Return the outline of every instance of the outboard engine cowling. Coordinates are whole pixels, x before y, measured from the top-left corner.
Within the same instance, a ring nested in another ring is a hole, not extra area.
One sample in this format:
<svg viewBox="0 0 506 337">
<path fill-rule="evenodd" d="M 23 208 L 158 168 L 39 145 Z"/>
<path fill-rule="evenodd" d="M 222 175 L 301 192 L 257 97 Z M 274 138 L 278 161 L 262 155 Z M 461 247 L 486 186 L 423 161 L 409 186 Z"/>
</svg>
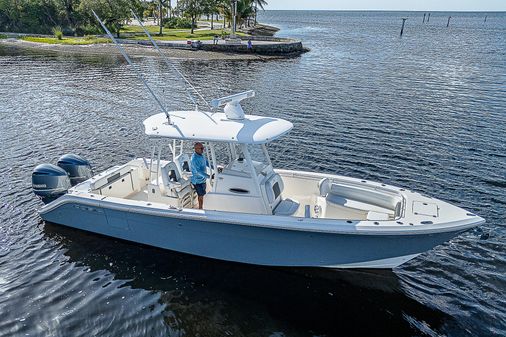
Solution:
<svg viewBox="0 0 506 337">
<path fill-rule="evenodd" d="M 86 160 L 79 156 L 74 154 L 65 154 L 58 160 L 57 165 L 68 173 L 72 186 L 80 183 L 92 177 L 92 172 L 90 163 Z"/>
<path fill-rule="evenodd" d="M 41 198 L 44 203 L 50 202 L 66 193 L 71 186 L 70 180 L 66 171 L 59 167 L 51 164 L 40 164 L 32 171 L 32 187 L 35 194 Z"/>
</svg>

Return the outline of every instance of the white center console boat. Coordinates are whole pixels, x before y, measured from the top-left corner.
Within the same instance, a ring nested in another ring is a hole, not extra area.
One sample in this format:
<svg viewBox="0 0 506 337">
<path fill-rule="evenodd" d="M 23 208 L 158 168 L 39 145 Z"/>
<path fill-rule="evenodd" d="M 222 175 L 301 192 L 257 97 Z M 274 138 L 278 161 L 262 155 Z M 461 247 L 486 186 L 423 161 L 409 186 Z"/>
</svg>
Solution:
<svg viewBox="0 0 506 337">
<path fill-rule="evenodd" d="M 196 110 L 168 112 L 141 75 L 137 74 L 163 111 L 144 120 L 145 133 L 157 142 L 150 158 L 138 158 L 120 166 L 116 166 L 92 177 L 90 163 L 75 155 L 64 155 L 56 165 L 44 164 L 37 166 L 32 175 L 32 185 L 35 193 L 47 203 L 38 211 L 44 220 L 108 236 L 176 251 L 211 258 L 253 264 L 275 266 L 345 268 L 393 268 L 471 228 L 484 223 L 484 219 L 455 206 L 405 189 L 369 181 L 335 175 L 274 169 L 266 145 L 288 133 L 294 125 L 282 119 L 244 114 L 239 101 L 254 96 L 253 90 L 211 101 L 214 107 L 224 106 L 224 113 L 215 113 Z M 191 168 L 190 153 L 185 151 L 196 141 L 205 142 L 210 176 L 204 201 L 204 209 L 196 209 L 196 194 L 190 182 Z M 93 13 L 128 62 L 129 58 L 97 15 Z M 144 30 L 161 56 L 170 64 L 148 32 Z M 185 77 L 174 67 L 191 89 L 204 99 Z"/>
<path fill-rule="evenodd" d="M 485 222 L 482 218 L 450 204 L 404 189 L 375 182 L 335 175 L 274 169 L 266 145 L 289 132 L 293 124 L 282 119 L 244 114 L 239 101 L 255 94 L 251 91 L 213 101 L 215 106 L 225 105 L 224 112 L 182 111 L 170 112 L 170 122 L 165 113 L 153 115 L 144 121 L 145 133 L 157 142 L 150 158 L 138 158 L 120 166 L 113 167 L 88 179 L 84 177 L 66 193 L 52 200 L 40 209 L 40 216 L 47 221 L 126 240 L 210 258 L 260 265 L 343 268 L 393 268 L 471 228 Z M 204 142 L 209 165 L 209 176 L 203 210 L 197 209 L 196 194 L 190 182 L 191 170 L 190 152 L 185 152 L 196 141 Z M 66 173 L 45 175 L 35 169 L 34 178 L 53 179 L 56 193 L 61 194 L 70 186 Z M 47 192 L 50 183 L 34 181 L 34 188 Z M 74 178 L 82 169 L 70 174 Z"/>
</svg>

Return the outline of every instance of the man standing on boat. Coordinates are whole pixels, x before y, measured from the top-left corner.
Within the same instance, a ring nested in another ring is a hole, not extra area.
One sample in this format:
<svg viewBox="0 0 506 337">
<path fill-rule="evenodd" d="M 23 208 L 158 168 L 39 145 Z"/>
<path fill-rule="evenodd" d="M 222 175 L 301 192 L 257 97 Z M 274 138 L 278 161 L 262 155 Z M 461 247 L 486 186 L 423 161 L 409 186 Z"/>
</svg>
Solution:
<svg viewBox="0 0 506 337">
<path fill-rule="evenodd" d="M 207 160 L 203 154 L 204 147 L 202 143 L 196 142 L 194 145 L 194 152 L 191 158 L 191 167 L 192 173 L 191 182 L 195 189 L 197 193 L 198 199 L 199 209 L 203 209 L 203 199 L 206 192 L 206 181 L 209 176 L 207 173 L 207 168 L 208 164 Z"/>
</svg>

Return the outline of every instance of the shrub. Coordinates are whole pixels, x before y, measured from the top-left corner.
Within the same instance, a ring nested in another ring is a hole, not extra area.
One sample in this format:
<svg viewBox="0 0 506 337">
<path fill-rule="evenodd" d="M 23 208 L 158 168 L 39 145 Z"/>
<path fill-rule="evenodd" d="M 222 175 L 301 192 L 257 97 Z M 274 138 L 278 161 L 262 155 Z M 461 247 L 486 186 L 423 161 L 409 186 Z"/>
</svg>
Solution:
<svg viewBox="0 0 506 337">
<path fill-rule="evenodd" d="M 167 28 L 175 28 L 175 27 L 177 23 L 177 18 L 173 17 L 169 18 L 164 18 L 162 22 L 164 27 Z"/>
<path fill-rule="evenodd" d="M 77 36 L 76 33 L 73 29 L 67 28 L 62 28 L 62 31 L 63 35 L 61 36 Z"/>
<path fill-rule="evenodd" d="M 89 24 L 84 24 L 77 28 L 76 30 L 76 34 L 81 36 L 88 35 L 103 34 L 103 31 L 96 26 Z"/>
<path fill-rule="evenodd" d="M 191 20 L 186 18 L 181 18 L 173 17 L 171 18 L 167 18 L 162 21 L 165 28 L 188 29 L 192 28 L 192 24 Z"/>
<path fill-rule="evenodd" d="M 62 40 L 63 38 L 63 32 L 61 27 L 60 26 L 56 26 L 52 28 L 52 32 L 55 38 L 59 39 L 57 40 Z"/>
<path fill-rule="evenodd" d="M 7 39 L 8 38 L 7 35 L 1 34 L 0 35 L 0 39 Z"/>
</svg>

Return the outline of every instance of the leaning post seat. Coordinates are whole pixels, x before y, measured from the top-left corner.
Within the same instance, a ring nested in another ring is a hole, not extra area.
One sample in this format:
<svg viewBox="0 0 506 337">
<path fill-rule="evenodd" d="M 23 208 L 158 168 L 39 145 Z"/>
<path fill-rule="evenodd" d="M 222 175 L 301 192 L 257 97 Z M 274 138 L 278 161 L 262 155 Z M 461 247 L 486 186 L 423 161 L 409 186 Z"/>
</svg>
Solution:
<svg viewBox="0 0 506 337">
<path fill-rule="evenodd" d="M 184 177 L 187 176 L 191 176 L 192 172 L 191 169 L 191 163 L 190 156 L 186 153 L 182 153 L 177 156 L 174 159 L 175 164 L 180 173 L 180 175 Z"/>
<path fill-rule="evenodd" d="M 275 173 L 269 178 L 265 181 L 263 185 L 263 189 L 265 190 L 266 200 L 270 209 L 274 210 L 282 200 L 282 193 L 284 189 L 284 184 L 282 179 L 279 174 Z"/>
<path fill-rule="evenodd" d="M 180 206 L 185 208 L 189 207 L 193 207 L 193 191 L 189 180 L 182 178 L 177 166 L 175 162 L 171 161 L 161 167 L 161 171 L 162 181 L 164 189 L 165 195 L 169 197 L 174 197 L 178 198 L 178 202 Z"/>
</svg>

